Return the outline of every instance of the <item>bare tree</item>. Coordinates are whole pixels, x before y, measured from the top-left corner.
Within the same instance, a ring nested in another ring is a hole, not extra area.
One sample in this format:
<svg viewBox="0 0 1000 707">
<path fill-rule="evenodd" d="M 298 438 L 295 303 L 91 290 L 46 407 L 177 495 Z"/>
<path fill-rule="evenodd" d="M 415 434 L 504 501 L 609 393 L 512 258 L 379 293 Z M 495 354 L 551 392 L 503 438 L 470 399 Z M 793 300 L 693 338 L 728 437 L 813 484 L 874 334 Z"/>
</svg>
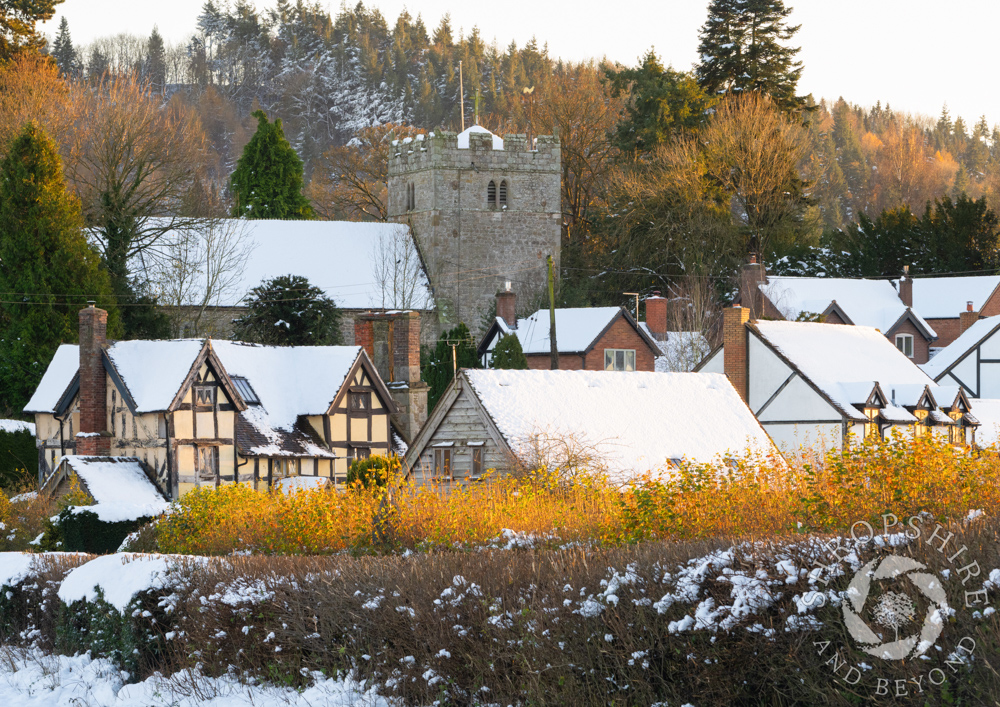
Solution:
<svg viewBox="0 0 1000 707">
<path fill-rule="evenodd" d="M 658 342 L 663 353 L 662 361 L 658 362 L 657 369 L 680 372 L 691 371 L 711 350 L 710 342 L 717 328 L 720 315 L 714 285 L 708 277 L 686 276 L 676 280 L 668 287 L 667 324 L 668 331 L 666 341 Z"/>
<path fill-rule="evenodd" d="M 177 307 L 193 307 L 194 315 L 187 323 L 193 328 L 187 333 L 196 336 L 217 334 L 211 323 L 202 321 L 207 308 L 220 305 L 243 294 L 239 289 L 247 263 L 256 245 L 249 236 L 247 222 L 235 219 L 207 219 L 171 232 L 169 243 L 163 241 L 160 246 L 146 255 L 152 266 L 152 277 L 162 304 Z"/>
<path fill-rule="evenodd" d="M 388 309 L 427 309 L 430 303 L 426 299 L 426 277 L 415 246 L 409 231 L 402 228 L 386 227 L 381 232 L 375 245 L 374 257 L 371 262 L 372 274 L 381 291 L 381 307 Z"/>
<path fill-rule="evenodd" d="M 331 148 L 324 153 L 307 188 L 307 195 L 313 203 L 316 210 L 323 218 L 362 221 L 386 221 L 388 214 L 387 194 L 388 164 L 393 141 L 414 137 L 418 131 L 407 126 L 389 123 L 384 125 L 364 128 L 345 146 Z"/>
<path fill-rule="evenodd" d="M 87 224 L 100 233 L 104 255 L 116 294 L 120 296 L 129 290 L 129 261 L 153 245 L 165 234 L 194 221 L 175 216 L 204 161 L 204 133 L 196 115 L 181 100 L 171 100 L 165 105 L 150 93 L 147 86 L 131 76 L 105 78 L 96 86 L 78 83 L 71 88 L 74 119 L 73 129 L 67 137 L 69 157 L 66 161 L 68 177 L 81 199 Z"/>
<path fill-rule="evenodd" d="M 700 138 L 708 176 L 716 182 L 732 197 L 735 215 L 746 227 L 746 252 L 761 257 L 782 233 L 796 228 L 796 222 L 802 217 L 805 204 L 803 185 L 796 170 L 808 153 L 808 134 L 804 127 L 781 112 L 765 94 L 749 93 L 727 96 L 717 105 L 714 115 Z"/>
</svg>

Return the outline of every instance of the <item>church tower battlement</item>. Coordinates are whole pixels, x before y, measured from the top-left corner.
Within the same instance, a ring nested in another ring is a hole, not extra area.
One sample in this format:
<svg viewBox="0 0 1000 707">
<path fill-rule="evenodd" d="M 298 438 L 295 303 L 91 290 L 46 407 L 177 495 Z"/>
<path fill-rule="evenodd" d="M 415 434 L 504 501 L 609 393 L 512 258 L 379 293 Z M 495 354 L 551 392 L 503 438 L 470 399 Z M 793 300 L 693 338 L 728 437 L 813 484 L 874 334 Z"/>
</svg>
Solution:
<svg viewBox="0 0 1000 707">
<path fill-rule="evenodd" d="M 474 332 L 480 329 L 482 316 L 508 281 L 528 299 L 547 290 L 547 256 L 552 255 L 558 269 L 561 239 L 561 150 L 558 136 L 539 136 L 530 150 L 525 135 L 496 136 L 477 125 L 460 134 L 440 132 L 393 142 L 388 165 L 388 219 L 410 225 L 427 270 L 435 296 L 441 327 L 450 327 L 464 321 Z"/>
</svg>

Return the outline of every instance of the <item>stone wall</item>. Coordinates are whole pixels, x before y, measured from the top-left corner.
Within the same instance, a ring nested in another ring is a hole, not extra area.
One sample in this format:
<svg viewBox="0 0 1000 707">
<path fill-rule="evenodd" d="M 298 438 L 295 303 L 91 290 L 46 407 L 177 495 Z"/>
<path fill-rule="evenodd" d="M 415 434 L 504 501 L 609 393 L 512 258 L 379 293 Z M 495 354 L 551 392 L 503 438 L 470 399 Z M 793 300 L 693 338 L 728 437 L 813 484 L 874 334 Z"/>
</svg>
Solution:
<svg viewBox="0 0 1000 707">
<path fill-rule="evenodd" d="M 503 150 L 494 150 L 490 134 L 470 134 L 470 148 L 458 148 L 456 134 L 446 132 L 397 145 L 389 161 L 389 221 L 410 224 L 433 287 L 441 328 L 464 322 L 475 332 L 482 332 L 481 319 L 507 280 L 518 293 L 529 299 L 547 288 L 547 256 L 552 255 L 558 268 L 561 237 L 561 152 L 558 137 L 540 136 L 534 150 L 528 150 L 524 135 L 506 136 Z M 491 180 L 499 187 L 502 180 L 508 184 L 506 209 L 487 202 L 488 185 Z M 408 193 L 413 195 L 413 208 L 408 209 Z"/>
</svg>

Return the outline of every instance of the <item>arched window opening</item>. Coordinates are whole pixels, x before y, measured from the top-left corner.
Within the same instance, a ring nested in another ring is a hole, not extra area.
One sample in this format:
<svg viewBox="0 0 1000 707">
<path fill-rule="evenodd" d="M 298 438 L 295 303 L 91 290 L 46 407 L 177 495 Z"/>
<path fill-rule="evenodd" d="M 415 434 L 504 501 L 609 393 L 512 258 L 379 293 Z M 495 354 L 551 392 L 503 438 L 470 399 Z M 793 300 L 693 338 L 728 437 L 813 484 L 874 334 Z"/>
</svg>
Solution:
<svg viewBox="0 0 1000 707">
<path fill-rule="evenodd" d="M 500 208 L 506 208 L 508 201 L 508 195 L 507 184 L 506 180 L 502 180 L 499 186 L 498 203 Z"/>
<path fill-rule="evenodd" d="M 497 190 L 495 181 L 491 180 L 488 184 L 487 195 L 488 208 L 496 208 Z"/>
</svg>

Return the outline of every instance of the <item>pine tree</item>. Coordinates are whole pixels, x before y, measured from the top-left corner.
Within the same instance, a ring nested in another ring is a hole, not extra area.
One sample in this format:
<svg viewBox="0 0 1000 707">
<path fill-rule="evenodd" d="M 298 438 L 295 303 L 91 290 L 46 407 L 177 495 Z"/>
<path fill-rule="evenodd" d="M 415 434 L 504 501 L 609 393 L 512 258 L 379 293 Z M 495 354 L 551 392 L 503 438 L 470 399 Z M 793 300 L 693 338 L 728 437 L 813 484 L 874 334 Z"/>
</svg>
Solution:
<svg viewBox="0 0 1000 707">
<path fill-rule="evenodd" d="M 495 347 L 490 365 L 494 369 L 519 370 L 526 370 L 528 366 L 527 360 L 520 343 L 519 338 L 515 335 L 511 334 L 501 337 Z"/>
<path fill-rule="evenodd" d="M 57 147 L 36 124 L 29 123 L 12 143 L 0 170 L 0 291 L 7 293 L 0 308 L 0 408 L 21 409 L 38 383 L 59 343 L 76 341 L 78 328 L 77 313 L 91 299 L 109 311 L 109 333 L 116 336 L 120 331 L 118 314 L 110 299 L 111 286 L 107 273 L 99 269 L 99 257 L 89 246 L 85 237 L 79 201 L 67 191 Z"/>
<path fill-rule="evenodd" d="M 637 69 L 605 70 L 613 96 L 627 95 L 631 97 L 625 118 L 618 123 L 615 136 L 619 148 L 628 154 L 649 151 L 681 132 L 694 130 L 701 126 L 711 105 L 711 100 L 690 74 L 663 67 L 655 53 L 651 50 Z"/>
<path fill-rule="evenodd" d="M 476 344 L 467 326 L 463 323 L 442 334 L 433 350 L 421 352 L 421 376 L 428 384 L 428 414 L 432 411 L 437 402 L 445 392 L 449 383 L 453 380 L 454 368 L 480 368 Z"/>
<path fill-rule="evenodd" d="M 708 94 L 740 93 L 750 91 L 762 92 L 770 95 L 778 107 L 785 111 L 797 111 L 803 107 L 804 99 L 795 95 L 802 68 L 802 63 L 794 59 L 800 48 L 790 48 L 783 44 L 791 39 L 800 27 L 787 25 L 786 20 L 792 10 L 785 7 L 783 0 L 711 0 L 708 11 L 708 19 L 701 29 L 699 51 L 702 60 L 695 70 L 700 84 Z"/>
<path fill-rule="evenodd" d="M 148 53 L 146 71 L 146 77 L 153 91 L 162 94 L 166 87 L 166 54 L 163 39 L 155 26 L 148 41 L 147 48 Z"/>
<path fill-rule="evenodd" d="M 36 31 L 36 23 L 50 20 L 54 16 L 55 6 L 64 0 L 18 0 L 0 3 L 0 62 L 6 62 L 22 51 L 40 51 L 45 47 L 46 39 Z"/>
<path fill-rule="evenodd" d="M 73 45 L 70 34 L 67 17 L 63 16 L 61 20 L 58 32 L 53 44 L 52 55 L 56 62 L 62 75 L 68 77 L 75 77 L 79 70 L 77 52 Z"/>
<path fill-rule="evenodd" d="M 234 321 L 234 339 L 270 345 L 336 345 L 341 343 L 341 312 L 333 300 L 326 296 L 322 289 L 310 284 L 306 277 L 287 275 L 267 280 L 251 290 L 246 299 L 249 310 L 245 316 Z"/>
<path fill-rule="evenodd" d="M 264 111 L 257 110 L 252 115 L 258 119 L 257 131 L 247 144 L 231 178 L 231 189 L 234 203 L 232 216 L 253 219 L 309 219 L 314 217 L 313 209 L 303 192 L 303 162 L 285 137 L 280 118 L 270 123 Z"/>
<path fill-rule="evenodd" d="M 847 217 L 855 219 L 863 212 L 867 197 L 870 172 L 855 126 L 856 117 L 848 104 L 841 98 L 834 107 L 833 113 L 834 123 L 832 135 L 837 150 L 840 167 L 845 179 L 852 208 Z"/>
</svg>

